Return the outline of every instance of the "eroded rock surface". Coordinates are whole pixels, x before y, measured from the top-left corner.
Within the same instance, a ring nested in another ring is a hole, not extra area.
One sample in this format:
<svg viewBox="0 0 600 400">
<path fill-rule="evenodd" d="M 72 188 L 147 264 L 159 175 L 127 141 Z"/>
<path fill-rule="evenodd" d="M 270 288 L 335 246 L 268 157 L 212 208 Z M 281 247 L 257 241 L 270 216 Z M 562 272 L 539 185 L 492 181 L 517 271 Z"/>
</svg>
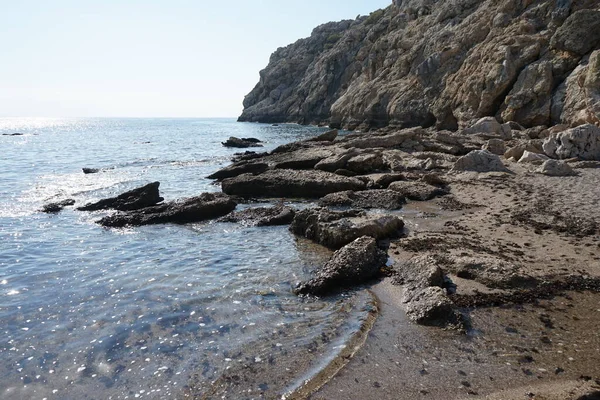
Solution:
<svg viewBox="0 0 600 400">
<path fill-rule="evenodd" d="M 286 225 L 291 223 L 295 214 L 295 210 L 290 207 L 279 205 L 272 207 L 261 207 L 249 208 L 242 211 L 233 212 L 226 216 L 219 219 L 220 222 L 237 222 L 249 226 L 265 226 Z"/>
<path fill-rule="evenodd" d="M 314 277 L 308 281 L 299 284 L 293 291 L 297 294 L 303 294 L 322 295 L 338 291 L 346 287 L 359 285 L 364 283 L 376 276 L 379 272 L 381 268 L 385 267 L 388 257 L 385 251 L 381 250 L 377 245 L 377 241 L 373 238 L 368 236 L 363 236 L 356 239 L 335 252 L 331 258 L 324 266 L 317 270 Z"/>
<path fill-rule="evenodd" d="M 124 211 L 141 209 L 143 208 L 152 206 L 164 200 L 159 194 L 159 182 L 154 182 L 126 192 L 116 197 L 104 199 L 97 202 L 88 204 L 76 209 L 80 211 L 90 211 L 107 210 L 111 209 Z"/>
<path fill-rule="evenodd" d="M 406 201 L 404 195 L 395 190 L 377 189 L 372 190 L 360 191 L 348 191 L 333 193 L 323 197 L 319 201 L 319 205 L 324 206 L 345 206 L 357 208 L 371 208 L 394 209 L 400 209 Z"/>
</svg>

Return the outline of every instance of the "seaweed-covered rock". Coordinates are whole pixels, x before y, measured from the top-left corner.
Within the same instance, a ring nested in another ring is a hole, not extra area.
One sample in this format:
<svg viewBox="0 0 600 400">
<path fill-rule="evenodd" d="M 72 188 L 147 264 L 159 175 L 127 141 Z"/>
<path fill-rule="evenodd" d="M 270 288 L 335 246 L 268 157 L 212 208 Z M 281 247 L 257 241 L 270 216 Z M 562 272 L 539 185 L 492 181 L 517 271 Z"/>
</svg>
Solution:
<svg viewBox="0 0 600 400">
<path fill-rule="evenodd" d="M 220 217 L 229 213 L 234 210 L 237 204 L 231 197 L 221 193 L 204 193 L 199 196 L 166 203 L 133 211 L 118 213 L 105 217 L 98 221 L 99 224 L 108 227 L 113 227 L 136 226 L 153 224 L 172 223 L 182 224 L 201 221 Z"/>
<path fill-rule="evenodd" d="M 258 175 L 245 174 L 232 178 L 225 179 L 222 183 L 222 189 L 224 193 L 246 197 L 287 197 L 310 198 L 318 198 L 331 193 L 347 190 L 361 190 L 367 187 L 365 183 L 355 178 L 342 176 L 327 172 L 314 170 L 296 170 L 279 169 L 270 170 Z"/>
<path fill-rule="evenodd" d="M 385 267 L 388 258 L 386 252 L 378 248 L 376 240 L 368 236 L 363 236 L 356 239 L 335 252 L 331 258 L 323 267 L 318 270 L 313 278 L 306 282 L 300 284 L 293 290 L 297 294 L 303 294 L 322 295 L 337 291 L 344 288 L 362 284 L 376 276 L 381 268 Z"/>
<path fill-rule="evenodd" d="M 112 198 L 103 199 L 97 202 L 88 204 L 76 209 L 80 211 L 92 211 L 113 209 L 123 211 L 135 210 L 156 205 L 164 200 L 159 194 L 159 182 L 154 182 L 132 190 L 131 190 Z"/>
<path fill-rule="evenodd" d="M 396 216 L 375 214 L 371 215 L 355 210 L 337 212 L 322 208 L 316 208 L 298 211 L 289 229 L 294 233 L 305 237 L 330 248 L 339 248 L 361 236 L 369 236 L 379 239 L 397 236 L 404 227 L 403 221 Z"/>
</svg>

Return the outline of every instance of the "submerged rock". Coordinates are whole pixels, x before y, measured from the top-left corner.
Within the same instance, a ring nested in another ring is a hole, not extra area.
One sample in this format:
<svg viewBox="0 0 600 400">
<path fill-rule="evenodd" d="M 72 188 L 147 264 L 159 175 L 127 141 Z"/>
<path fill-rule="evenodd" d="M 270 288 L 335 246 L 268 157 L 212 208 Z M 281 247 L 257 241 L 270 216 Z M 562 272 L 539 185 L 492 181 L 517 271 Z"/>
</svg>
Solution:
<svg viewBox="0 0 600 400">
<path fill-rule="evenodd" d="M 222 189 L 224 193 L 246 197 L 286 197 L 309 198 L 318 198 L 331 193 L 347 190 L 365 190 L 366 184 L 360 180 L 350 177 L 346 177 L 323 171 L 309 170 L 296 170 L 279 169 L 270 170 L 258 175 L 245 174 L 232 178 L 225 179 L 222 183 Z"/>
<path fill-rule="evenodd" d="M 255 147 L 262 147 L 261 140 L 254 138 L 243 138 L 231 137 L 226 141 L 221 144 L 226 147 L 242 148 Z"/>
<path fill-rule="evenodd" d="M 367 208 L 400 209 L 407 202 L 402 194 L 394 190 L 378 189 L 373 190 L 357 191 L 346 191 L 329 194 L 319 200 L 319 205 L 324 206 L 346 206 L 358 208 Z"/>
<path fill-rule="evenodd" d="M 388 258 L 386 252 L 378 248 L 376 240 L 373 237 L 363 236 L 356 239 L 335 252 L 331 258 L 323 267 L 318 270 L 313 278 L 306 282 L 300 284 L 293 290 L 297 294 L 303 294 L 322 295 L 337 291 L 347 287 L 363 284 L 377 275 L 381 268 L 385 267 Z"/>
<path fill-rule="evenodd" d="M 456 171 L 463 171 L 486 172 L 507 172 L 509 171 L 497 155 L 493 154 L 486 150 L 475 150 L 477 151 L 472 151 L 468 154 L 458 159 L 451 170 Z"/>
<path fill-rule="evenodd" d="M 58 202 L 51 203 L 44 205 L 41 211 L 47 213 L 55 213 L 59 212 L 64 208 L 67 206 L 70 206 L 75 204 L 75 200 L 71 199 L 68 199 Z"/>
<path fill-rule="evenodd" d="M 291 223 L 295 215 L 295 211 L 293 208 L 281 205 L 273 207 L 266 207 L 250 208 L 242 211 L 234 212 L 226 216 L 219 219 L 219 222 L 238 222 L 244 225 L 255 226 L 263 226 L 286 225 Z"/>
<path fill-rule="evenodd" d="M 91 203 L 76 209 L 80 211 L 92 211 L 113 209 L 123 211 L 135 210 L 152 206 L 164 200 L 159 194 L 159 182 L 154 182 L 126 192 L 116 197 L 103 199 L 95 203 Z"/>
<path fill-rule="evenodd" d="M 84 174 L 94 174 L 99 172 L 101 170 L 97 168 L 86 168 L 85 166 L 82 170 Z"/>
<path fill-rule="evenodd" d="M 289 229 L 294 233 L 305 237 L 330 248 L 339 248 L 362 236 L 369 236 L 377 239 L 381 239 L 396 236 L 400 233 L 404 226 L 403 221 L 396 216 L 388 215 L 372 215 L 356 210 L 336 212 L 323 208 L 316 208 L 298 211 Z"/>
<path fill-rule="evenodd" d="M 123 213 L 119 213 L 105 217 L 98 221 L 99 224 L 108 227 L 138 226 L 143 225 L 169 223 L 175 223 L 179 224 L 195 222 L 217 218 L 227 214 L 234 210 L 237 204 L 231 197 L 221 193 L 204 193 L 199 196 L 166 203 L 133 211 Z"/>
</svg>

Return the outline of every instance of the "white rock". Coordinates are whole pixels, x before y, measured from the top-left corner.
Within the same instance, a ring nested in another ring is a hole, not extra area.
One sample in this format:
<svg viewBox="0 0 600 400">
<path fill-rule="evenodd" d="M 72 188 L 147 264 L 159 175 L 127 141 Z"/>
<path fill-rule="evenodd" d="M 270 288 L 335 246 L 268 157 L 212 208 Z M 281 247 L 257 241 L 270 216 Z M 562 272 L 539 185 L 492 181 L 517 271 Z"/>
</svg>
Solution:
<svg viewBox="0 0 600 400">
<path fill-rule="evenodd" d="M 527 163 L 540 164 L 545 161 L 550 159 L 549 158 L 549 157 L 543 154 L 539 154 L 535 153 L 525 150 L 523 153 L 522 157 L 518 160 L 518 163 Z"/>
<path fill-rule="evenodd" d="M 565 131 L 552 134 L 543 142 L 543 151 L 551 158 L 566 159 L 578 157 L 583 160 L 600 160 L 600 128 L 591 124 L 586 124 Z"/>
<path fill-rule="evenodd" d="M 554 160 L 546 160 L 540 167 L 537 171 L 539 173 L 550 176 L 571 176 L 576 175 L 576 172 L 566 163 L 562 161 Z"/>
<path fill-rule="evenodd" d="M 499 171 L 500 172 L 508 172 L 508 169 L 504 165 L 498 155 L 493 154 L 486 150 L 475 150 L 462 157 L 457 160 L 452 169 L 454 171 L 464 171 L 487 172 Z"/>
</svg>

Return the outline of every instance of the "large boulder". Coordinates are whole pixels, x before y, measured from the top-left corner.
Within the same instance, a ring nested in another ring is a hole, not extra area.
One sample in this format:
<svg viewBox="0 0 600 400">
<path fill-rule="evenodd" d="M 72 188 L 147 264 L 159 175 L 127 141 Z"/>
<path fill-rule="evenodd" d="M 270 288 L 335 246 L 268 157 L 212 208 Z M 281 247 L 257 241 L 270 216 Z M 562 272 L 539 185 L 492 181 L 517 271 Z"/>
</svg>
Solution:
<svg viewBox="0 0 600 400">
<path fill-rule="evenodd" d="M 449 193 L 448 190 L 424 182 L 414 181 L 397 181 L 391 183 L 388 187 L 389 190 L 396 191 L 401 195 L 411 200 L 424 201 L 432 199 L 436 197 L 443 196 Z"/>
<path fill-rule="evenodd" d="M 502 139 L 491 139 L 487 141 L 487 142 L 482 148 L 482 150 L 486 150 L 494 154 L 499 155 L 503 155 L 506 151 L 506 145 L 504 140 Z"/>
<path fill-rule="evenodd" d="M 394 209 L 400 209 L 406 202 L 404 196 L 400 193 L 394 190 L 378 189 L 373 190 L 357 191 L 346 191 L 329 194 L 319 200 L 319 206 L 346 206 L 356 208 L 371 208 Z"/>
<path fill-rule="evenodd" d="M 486 150 L 475 150 L 462 157 L 457 160 L 452 169 L 454 171 L 463 171 L 486 172 L 507 172 L 508 170 L 504 165 L 498 155 L 493 154 Z"/>
<path fill-rule="evenodd" d="M 322 208 L 313 208 L 297 212 L 289 229 L 294 233 L 305 237 L 330 248 L 339 248 L 362 236 L 368 236 L 378 239 L 382 239 L 398 235 L 404 227 L 403 221 L 396 216 L 376 214 L 372 215 L 355 210 L 337 212 Z"/>
<path fill-rule="evenodd" d="M 267 171 L 259 175 L 245 174 L 223 180 L 222 185 L 223 193 L 245 197 L 286 197 L 309 198 L 318 198 L 331 193 L 347 190 L 360 190 L 365 189 L 366 185 L 363 181 L 354 178 L 342 176 L 327 172 L 314 170 L 297 170 L 278 169 Z"/>
<path fill-rule="evenodd" d="M 363 236 L 356 239 L 335 252 L 331 258 L 323 267 L 318 270 L 313 278 L 306 282 L 301 283 L 293 290 L 297 294 L 303 294 L 322 295 L 337 291 L 347 287 L 363 284 L 377 275 L 381 268 L 385 267 L 388 257 L 385 251 L 378 248 L 376 240 L 368 236 Z"/>
<path fill-rule="evenodd" d="M 338 135 L 338 131 L 337 129 L 333 129 L 319 135 L 310 139 L 308 139 L 308 141 L 315 142 L 330 142 L 334 141 L 337 137 Z"/>
<path fill-rule="evenodd" d="M 557 30 L 551 38 L 550 45 L 553 49 L 568 51 L 577 55 L 582 56 L 588 53 L 592 50 L 600 46 L 600 10 L 582 10 L 573 13 Z"/>
<path fill-rule="evenodd" d="M 386 163 L 385 163 L 381 154 L 377 152 L 370 152 L 372 153 L 359 154 L 347 160 L 345 168 L 356 173 L 361 174 L 366 174 L 377 171 L 382 170 L 387 168 Z"/>
<path fill-rule="evenodd" d="M 240 211 L 231 213 L 219 219 L 219 222 L 237 222 L 249 226 L 264 226 L 287 225 L 291 223 L 295 215 L 295 211 L 293 208 L 281 205 L 278 205 L 274 207 L 260 207 L 250 208 Z"/>
<path fill-rule="evenodd" d="M 518 163 L 525 163 L 540 164 L 549 159 L 549 157 L 543 154 L 539 154 L 527 151 L 524 151 L 522 156 L 518 161 Z"/>
<path fill-rule="evenodd" d="M 574 128 L 565 131 L 553 134 L 544 141 L 543 146 L 544 151 L 549 157 L 561 159 L 578 158 L 585 160 L 600 160 L 600 128 L 594 125 L 588 124 Z"/>
<path fill-rule="evenodd" d="M 135 210 L 156 205 L 164 200 L 159 194 L 159 182 L 154 182 L 126 192 L 116 197 L 104 199 L 97 202 L 88 204 L 76 209 L 80 211 L 93 211 L 113 209 L 123 211 Z"/>
<path fill-rule="evenodd" d="M 204 193 L 199 196 L 166 203 L 155 206 L 127 212 L 118 213 L 105 217 L 98 221 L 99 224 L 108 227 L 138 226 L 143 225 L 169 223 L 175 223 L 179 224 L 195 222 L 216 218 L 227 214 L 234 210 L 237 204 L 231 197 L 221 193 Z"/>
<path fill-rule="evenodd" d="M 511 139 L 511 127 L 507 124 L 501 124 L 493 117 L 484 117 L 475 122 L 472 126 L 463 130 L 463 133 L 468 135 L 475 134 L 479 134 L 485 137 L 494 137 L 504 139 Z"/>
</svg>

